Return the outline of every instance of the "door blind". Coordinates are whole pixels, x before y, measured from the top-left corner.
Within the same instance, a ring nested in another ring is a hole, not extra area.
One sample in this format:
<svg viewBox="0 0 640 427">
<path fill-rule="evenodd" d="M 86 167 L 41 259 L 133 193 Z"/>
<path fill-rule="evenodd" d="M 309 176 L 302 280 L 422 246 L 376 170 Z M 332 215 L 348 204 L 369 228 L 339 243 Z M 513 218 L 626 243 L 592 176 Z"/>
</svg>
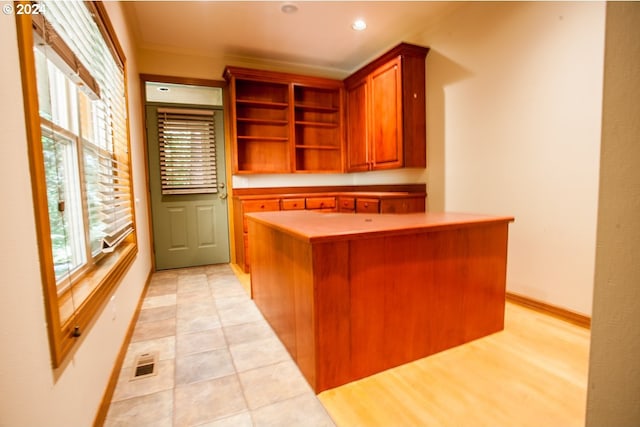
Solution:
<svg viewBox="0 0 640 427">
<path fill-rule="evenodd" d="M 217 180 L 215 140 L 215 111 L 209 110 L 162 108 L 158 108 L 158 130 L 162 195 L 217 193 Z"/>
</svg>

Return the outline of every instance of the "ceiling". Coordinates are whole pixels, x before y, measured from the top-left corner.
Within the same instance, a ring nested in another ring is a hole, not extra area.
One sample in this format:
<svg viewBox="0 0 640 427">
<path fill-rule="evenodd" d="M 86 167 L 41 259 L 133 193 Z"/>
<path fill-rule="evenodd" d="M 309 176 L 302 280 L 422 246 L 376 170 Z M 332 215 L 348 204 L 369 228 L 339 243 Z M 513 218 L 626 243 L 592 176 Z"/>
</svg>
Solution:
<svg viewBox="0 0 640 427">
<path fill-rule="evenodd" d="M 234 58 L 245 61 L 272 63 L 288 63 L 349 73 L 376 56 L 403 41 L 411 41 L 453 7 L 452 2 L 410 1 L 308 1 L 286 2 L 258 1 L 133 1 L 124 3 L 125 12 L 132 27 L 138 48 L 161 52 L 178 53 L 218 58 L 231 62 Z M 358 18 L 366 19 L 367 29 L 360 32 L 351 29 L 351 23 Z M 285 3 L 297 5 L 297 12 L 285 13 L 280 9 Z"/>
</svg>

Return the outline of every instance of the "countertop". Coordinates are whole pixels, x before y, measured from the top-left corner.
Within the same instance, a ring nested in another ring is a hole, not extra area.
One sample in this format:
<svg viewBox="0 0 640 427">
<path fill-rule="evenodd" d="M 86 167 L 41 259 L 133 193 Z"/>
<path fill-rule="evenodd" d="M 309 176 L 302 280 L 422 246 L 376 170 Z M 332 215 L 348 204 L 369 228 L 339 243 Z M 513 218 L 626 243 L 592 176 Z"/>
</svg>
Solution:
<svg viewBox="0 0 640 427">
<path fill-rule="evenodd" d="M 510 216 L 493 216 L 464 213 L 445 213 L 428 212 L 405 214 L 376 214 L 328 213 L 309 211 L 276 211 L 272 212 L 259 212 L 246 214 L 249 220 L 268 225 L 303 240 L 315 242 L 358 239 L 403 234 L 432 232 L 447 229 L 468 227 L 488 224 L 513 222 L 514 218 Z"/>
<path fill-rule="evenodd" d="M 383 191 L 331 191 L 327 192 L 301 193 L 260 194 L 258 195 L 246 195 L 234 196 L 234 198 L 245 200 L 281 199 L 294 198 L 306 198 L 329 197 L 357 197 L 364 198 L 368 197 L 384 199 L 389 199 L 413 197 L 426 197 L 426 193 L 422 192 Z"/>
</svg>

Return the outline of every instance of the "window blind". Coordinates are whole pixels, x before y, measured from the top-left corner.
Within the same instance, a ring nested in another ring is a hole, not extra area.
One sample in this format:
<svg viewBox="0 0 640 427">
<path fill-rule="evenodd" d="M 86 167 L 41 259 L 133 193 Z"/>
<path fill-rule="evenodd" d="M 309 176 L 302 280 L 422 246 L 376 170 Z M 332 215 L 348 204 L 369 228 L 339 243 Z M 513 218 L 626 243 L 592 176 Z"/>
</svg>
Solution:
<svg viewBox="0 0 640 427">
<path fill-rule="evenodd" d="M 217 181 L 215 135 L 215 112 L 210 110 L 158 108 L 158 131 L 160 159 L 161 186 L 163 195 L 180 194 L 194 194 L 217 193 Z"/>
<path fill-rule="evenodd" d="M 96 190 L 86 195 L 90 211 L 89 219 L 91 232 L 92 249 L 110 253 L 134 229 L 130 174 L 130 159 L 127 135 L 124 72 L 122 61 L 107 42 L 95 21 L 97 12 L 90 3 L 62 2 L 47 2 L 44 15 L 45 23 L 38 25 L 45 31 L 44 41 L 61 38 L 76 60 L 66 60 L 67 64 L 75 61 L 77 73 L 81 75 L 89 73 L 90 77 L 81 78 L 98 98 L 93 103 L 94 124 L 90 135 L 81 135 L 85 165 L 85 188 Z M 46 32 L 50 25 L 54 37 L 49 37 Z M 57 47 L 58 53 L 65 50 Z"/>
</svg>

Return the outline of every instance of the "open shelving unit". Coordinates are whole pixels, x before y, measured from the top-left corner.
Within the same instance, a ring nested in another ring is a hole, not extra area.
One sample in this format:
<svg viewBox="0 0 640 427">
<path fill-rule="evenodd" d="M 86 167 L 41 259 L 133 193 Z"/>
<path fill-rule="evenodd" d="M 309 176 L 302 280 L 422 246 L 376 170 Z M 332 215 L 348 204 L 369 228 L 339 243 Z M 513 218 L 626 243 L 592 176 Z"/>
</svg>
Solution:
<svg viewBox="0 0 640 427">
<path fill-rule="evenodd" d="M 342 81 L 273 72 L 227 67 L 225 77 L 230 84 L 233 160 L 234 173 L 282 173 L 343 172 L 344 152 L 342 119 L 343 86 Z"/>
<path fill-rule="evenodd" d="M 237 172 L 243 172 L 247 171 L 269 173 L 286 172 L 290 171 L 289 140 L 289 85 L 282 83 L 260 81 L 248 79 L 236 78 L 234 86 L 235 98 L 233 102 L 235 141 L 234 166 Z"/>
<path fill-rule="evenodd" d="M 294 85 L 295 161 L 295 170 L 306 172 L 339 172 L 342 168 L 341 108 L 341 88 L 323 88 L 299 85 Z"/>
</svg>

